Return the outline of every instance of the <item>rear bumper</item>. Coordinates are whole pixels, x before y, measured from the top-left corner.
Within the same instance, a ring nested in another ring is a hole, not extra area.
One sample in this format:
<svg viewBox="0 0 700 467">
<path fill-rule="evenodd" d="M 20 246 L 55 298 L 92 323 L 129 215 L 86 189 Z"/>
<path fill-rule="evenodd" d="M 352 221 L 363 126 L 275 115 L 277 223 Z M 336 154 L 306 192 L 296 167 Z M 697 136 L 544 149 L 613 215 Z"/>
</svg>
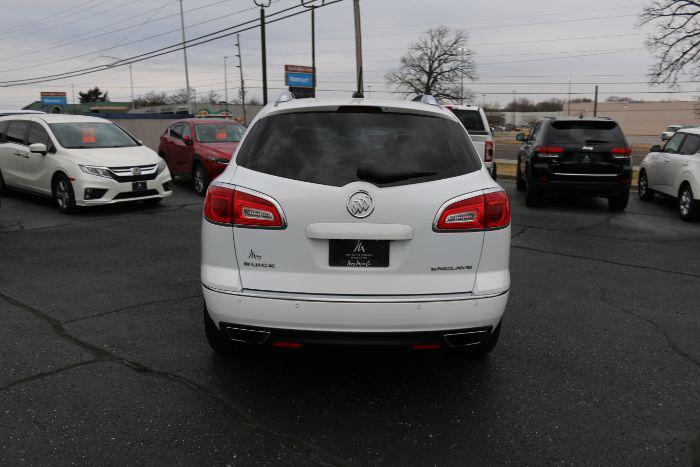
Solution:
<svg viewBox="0 0 700 467">
<path fill-rule="evenodd" d="M 203 287 L 203 293 L 209 315 L 219 328 L 224 323 L 282 331 L 306 331 L 340 333 L 407 333 L 458 330 L 478 328 L 494 328 L 500 321 L 506 307 L 509 291 L 491 295 L 477 296 L 470 294 L 457 294 L 387 297 L 361 296 L 338 296 L 272 293 L 251 291 L 235 292 L 223 292 Z"/>
<path fill-rule="evenodd" d="M 572 192 L 585 194 L 595 196 L 614 196 L 629 193 L 630 185 L 621 184 L 615 177 L 614 181 L 600 181 L 560 180 L 562 179 L 551 180 L 548 182 L 534 182 L 533 184 L 536 190 L 540 192 Z"/>
</svg>

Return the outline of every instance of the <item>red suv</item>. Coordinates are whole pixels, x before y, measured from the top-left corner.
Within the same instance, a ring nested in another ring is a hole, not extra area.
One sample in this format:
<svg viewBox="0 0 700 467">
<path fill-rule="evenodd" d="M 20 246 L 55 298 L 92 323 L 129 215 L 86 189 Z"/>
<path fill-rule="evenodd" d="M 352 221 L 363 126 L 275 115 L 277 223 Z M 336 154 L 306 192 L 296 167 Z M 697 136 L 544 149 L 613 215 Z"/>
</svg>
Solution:
<svg viewBox="0 0 700 467">
<path fill-rule="evenodd" d="M 201 196 L 205 195 L 209 183 L 219 175 L 225 169 L 243 136 L 245 129 L 242 125 L 229 120 L 192 118 L 173 122 L 160 137 L 159 154 L 166 162 L 171 173 L 191 178 L 196 192 Z"/>
</svg>

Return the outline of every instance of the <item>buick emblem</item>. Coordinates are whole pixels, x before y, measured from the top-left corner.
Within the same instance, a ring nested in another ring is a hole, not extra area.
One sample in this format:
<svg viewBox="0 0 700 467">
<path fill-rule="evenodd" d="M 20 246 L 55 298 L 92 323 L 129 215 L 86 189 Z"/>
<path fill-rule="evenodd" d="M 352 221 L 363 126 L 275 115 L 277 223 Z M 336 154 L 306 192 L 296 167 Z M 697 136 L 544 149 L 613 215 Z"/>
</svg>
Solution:
<svg viewBox="0 0 700 467">
<path fill-rule="evenodd" d="M 346 204 L 348 212 L 353 216 L 357 218 L 366 218 L 373 212 L 374 206 L 373 200 L 370 194 L 365 191 L 358 191 L 349 196 Z"/>
<path fill-rule="evenodd" d="M 132 170 L 132 175 L 135 176 L 140 176 L 141 174 L 141 169 L 138 167 L 133 167 Z"/>
</svg>

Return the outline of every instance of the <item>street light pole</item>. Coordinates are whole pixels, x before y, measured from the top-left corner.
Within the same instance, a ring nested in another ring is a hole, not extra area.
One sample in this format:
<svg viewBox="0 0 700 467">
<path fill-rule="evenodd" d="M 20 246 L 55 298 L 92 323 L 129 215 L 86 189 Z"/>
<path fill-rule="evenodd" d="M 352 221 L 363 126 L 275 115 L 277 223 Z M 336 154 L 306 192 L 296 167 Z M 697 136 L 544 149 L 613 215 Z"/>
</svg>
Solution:
<svg viewBox="0 0 700 467">
<path fill-rule="evenodd" d="M 225 91 L 225 110 L 227 118 L 229 116 L 228 107 L 228 91 L 227 70 L 227 61 L 228 57 L 224 55 L 224 69 Z"/>
<path fill-rule="evenodd" d="M 570 75 L 568 78 L 568 97 L 567 112 L 567 116 L 570 116 L 571 114 L 571 86 L 572 78 Z"/>
<path fill-rule="evenodd" d="M 237 33 L 236 38 L 237 55 L 239 62 L 238 67 L 240 71 L 240 85 L 242 105 L 243 118 L 243 122 L 244 126 L 247 122 L 246 107 L 245 93 L 246 95 L 244 80 L 243 75 L 242 60 L 242 56 L 240 46 L 240 35 Z"/>
<path fill-rule="evenodd" d="M 513 97 L 512 112 L 513 118 L 512 116 L 513 127 L 515 127 L 516 117 L 515 113 L 516 107 L 516 92 L 517 91 L 513 90 Z"/>
<path fill-rule="evenodd" d="M 188 70 L 187 51 L 185 41 L 186 41 L 185 36 L 184 15 L 183 10 L 183 0 L 179 0 L 181 21 L 181 25 L 182 41 L 184 60 L 186 87 L 187 100 L 188 112 L 193 115 L 193 109 L 191 95 Z"/>
<path fill-rule="evenodd" d="M 260 6 L 260 18 L 261 40 L 262 68 L 263 94 L 263 104 L 266 105 L 268 101 L 267 84 L 266 48 L 265 21 L 265 8 L 269 7 L 271 3 L 271 0 L 254 0 L 255 5 Z"/>
<path fill-rule="evenodd" d="M 135 109 L 134 96 L 134 89 L 133 72 L 132 63 L 129 63 L 130 84 L 131 104 L 131 109 L 133 110 Z M 99 55 L 102 57 L 114 60 L 116 61 L 108 66 L 110 67 L 115 66 L 119 62 L 123 61 L 121 58 L 113 56 L 107 55 Z"/>
</svg>

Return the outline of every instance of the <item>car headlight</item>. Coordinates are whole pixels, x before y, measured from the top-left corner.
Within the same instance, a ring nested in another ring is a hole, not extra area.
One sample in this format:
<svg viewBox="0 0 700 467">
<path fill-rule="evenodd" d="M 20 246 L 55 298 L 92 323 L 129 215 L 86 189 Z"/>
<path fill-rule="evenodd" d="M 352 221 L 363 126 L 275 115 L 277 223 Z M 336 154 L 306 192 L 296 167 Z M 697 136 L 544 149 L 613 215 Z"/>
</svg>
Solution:
<svg viewBox="0 0 700 467">
<path fill-rule="evenodd" d="M 161 159 L 157 166 L 157 170 L 156 173 L 157 175 L 161 173 L 166 169 L 167 165 L 165 161 Z"/>
<path fill-rule="evenodd" d="M 104 167 L 88 166 L 78 164 L 82 171 L 88 174 L 109 178 L 113 178 L 110 170 Z"/>
</svg>

